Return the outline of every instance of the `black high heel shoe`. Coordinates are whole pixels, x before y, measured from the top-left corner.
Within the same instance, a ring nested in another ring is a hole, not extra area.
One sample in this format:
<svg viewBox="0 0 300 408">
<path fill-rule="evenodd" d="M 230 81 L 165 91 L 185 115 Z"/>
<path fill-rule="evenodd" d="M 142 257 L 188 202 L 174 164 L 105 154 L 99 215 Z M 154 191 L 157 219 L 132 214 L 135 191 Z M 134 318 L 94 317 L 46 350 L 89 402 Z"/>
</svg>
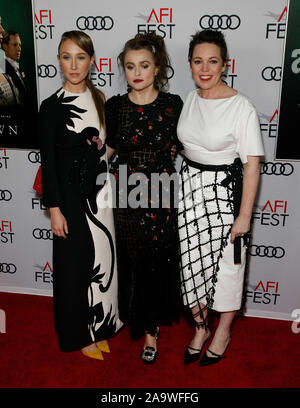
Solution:
<svg viewBox="0 0 300 408">
<path fill-rule="evenodd" d="M 221 355 L 214 352 L 209 349 L 204 353 L 199 363 L 199 366 L 206 366 L 218 363 L 219 362 L 226 357 L 224 354 L 230 343 L 231 339 L 231 335 L 229 335 L 229 338 L 228 343 L 224 351 Z M 213 355 L 216 357 L 211 357 L 207 355 L 207 351 L 208 351 Z"/>
<path fill-rule="evenodd" d="M 201 348 L 200 349 L 194 348 L 189 345 L 185 351 L 184 356 L 184 364 L 187 365 L 195 362 L 200 358 L 202 347 L 203 349 L 204 344 L 208 341 L 211 336 L 211 335 L 210 331 L 207 337 L 204 341 Z M 199 322 L 201 323 L 196 322 L 196 326 L 197 328 L 204 327 L 206 327 L 205 326 L 204 322 Z M 189 350 L 198 351 L 195 353 L 190 353 Z"/>
<path fill-rule="evenodd" d="M 158 355 L 158 351 L 153 347 L 149 346 L 146 346 L 142 351 L 140 357 L 145 364 L 153 364 L 156 360 Z M 157 327 L 155 331 L 154 336 L 157 342 L 159 335 L 159 327 Z M 149 332 L 145 332 L 146 334 L 150 334 Z"/>
</svg>

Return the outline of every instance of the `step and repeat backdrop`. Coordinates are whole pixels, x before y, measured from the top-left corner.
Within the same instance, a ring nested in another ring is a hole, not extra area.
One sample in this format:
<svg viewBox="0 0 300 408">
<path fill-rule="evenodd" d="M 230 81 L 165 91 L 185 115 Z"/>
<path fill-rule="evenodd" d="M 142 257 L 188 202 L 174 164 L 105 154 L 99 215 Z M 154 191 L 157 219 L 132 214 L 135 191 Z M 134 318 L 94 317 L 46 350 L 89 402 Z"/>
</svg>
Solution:
<svg viewBox="0 0 300 408">
<path fill-rule="evenodd" d="M 71 0 L 35 0 L 33 4 L 33 19 L 36 53 L 36 70 L 38 78 L 38 95 L 39 103 L 59 88 L 63 80 L 56 57 L 59 40 L 64 31 L 76 29 L 84 31 L 92 37 L 95 46 L 96 58 L 91 77 L 93 83 L 103 91 L 107 98 L 113 95 L 126 92 L 126 82 L 117 64 L 117 57 L 125 41 L 137 33 L 154 31 L 164 37 L 171 58 L 169 91 L 180 95 L 183 100 L 194 87 L 187 59 L 189 37 L 198 30 L 209 28 L 222 30 L 228 43 L 229 55 L 224 81 L 250 98 L 258 111 L 266 155 L 261 162 L 261 182 L 256 204 L 253 211 L 253 237 L 251 243 L 246 288 L 246 315 L 290 320 L 294 310 L 300 308 L 299 240 L 300 222 L 299 211 L 300 183 L 300 164 L 295 160 L 277 160 L 275 156 L 277 128 L 279 118 L 281 83 L 289 2 L 285 0 L 254 0 L 250 1 L 230 0 L 190 1 L 170 0 L 138 0 L 101 2 L 94 0 L 77 1 Z M 0 246 L 0 291 L 52 296 L 52 236 L 49 217 L 38 196 L 32 188 L 34 178 L 40 163 L 39 149 L 14 149 L 0 146 Z M 4 27 L 18 31 L 18 27 Z M 295 59 L 299 57 L 300 52 L 295 54 Z"/>
</svg>

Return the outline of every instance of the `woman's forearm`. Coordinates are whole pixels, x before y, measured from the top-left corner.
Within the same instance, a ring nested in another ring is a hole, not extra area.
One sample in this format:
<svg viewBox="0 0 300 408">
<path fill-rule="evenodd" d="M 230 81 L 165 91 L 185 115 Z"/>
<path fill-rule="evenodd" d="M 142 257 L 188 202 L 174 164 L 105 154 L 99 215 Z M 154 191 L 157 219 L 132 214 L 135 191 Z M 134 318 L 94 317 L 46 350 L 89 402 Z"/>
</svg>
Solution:
<svg viewBox="0 0 300 408">
<path fill-rule="evenodd" d="M 242 197 L 239 215 L 251 218 L 254 203 L 259 183 L 260 173 L 260 164 L 259 160 L 260 156 L 248 156 L 248 162 L 244 166 L 243 189 Z"/>
</svg>

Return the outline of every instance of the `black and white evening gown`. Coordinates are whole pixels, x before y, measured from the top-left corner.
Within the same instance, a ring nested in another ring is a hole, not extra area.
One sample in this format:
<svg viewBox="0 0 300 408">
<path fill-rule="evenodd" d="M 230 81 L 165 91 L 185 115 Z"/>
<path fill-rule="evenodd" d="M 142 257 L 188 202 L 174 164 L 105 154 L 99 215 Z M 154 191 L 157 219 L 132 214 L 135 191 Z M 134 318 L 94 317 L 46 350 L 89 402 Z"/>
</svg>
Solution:
<svg viewBox="0 0 300 408">
<path fill-rule="evenodd" d="M 67 239 L 54 236 L 53 241 L 53 289 L 54 321 L 61 350 L 66 351 L 78 350 L 91 343 L 114 335 L 122 325 L 118 315 L 117 284 L 117 272 L 114 225 L 112 209 L 107 206 L 107 196 L 110 189 L 104 131 L 100 129 L 97 113 L 90 90 L 77 94 L 61 89 L 41 103 L 39 118 L 39 132 L 42 166 L 42 197 L 44 205 L 48 207 L 59 207 L 67 221 L 69 231 Z M 91 141 L 94 136 L 99 136 L 98 146 L 95 142 L 87 143 L 87 138 Z M 102 173 L 102 184 L 96 184 L 96 178 Z"/>
</svg>

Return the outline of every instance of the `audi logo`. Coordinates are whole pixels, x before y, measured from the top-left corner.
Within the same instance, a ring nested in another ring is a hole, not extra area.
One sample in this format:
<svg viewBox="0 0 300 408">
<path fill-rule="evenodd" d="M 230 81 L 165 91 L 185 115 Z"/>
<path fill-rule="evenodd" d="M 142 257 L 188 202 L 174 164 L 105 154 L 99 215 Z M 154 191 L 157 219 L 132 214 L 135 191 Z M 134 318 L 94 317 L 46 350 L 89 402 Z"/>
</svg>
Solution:
<svg viewBox="0 0 300 408">
<path fill-rule="evenodd" d="M 200 27 L 204 29 L 224 29 L 222 30 L 228 29 L 235 30 L 240 26 L 241 22 L 240 17 L 236 15 L 228 15 L 222 14 L 224 15 L 204 15 L 200 18 L 199 23 Z"/>
<path fill-rule="evenodd" d="M 268 66 L 263 69 L 262 74 L 263 79 L 267 81 L 272 81 L 272 80 L 276 81 L 280 81 L 281 80 L 281 76 L 282 68 L 278 66 L 276 67 L 275 67 Z"/>
<path fill-rule="evenodd" d="M 261 245 L 251 245 L 249 248 L 249 254 L 252 256 L 265 257 L 270 258 L 274 258 L 279 259 L 284 257 L 285 253 L 285 252 L 284 248 L 280 247 L 267 246 Z"/>
<path fill-rule="evenodd" d="M 271 162 L 265 162 L 267 163 L 262 162 L 261 165 L 261 170 L 260 174 L 281 176 L 280 175 L 286 176 L 290 176 L 294 171 L 294 166 L 290 163 L 285 163 L 275 162 L 277 163 Z"/>
<path fill-rule="evenodd" d="M 34 238 L 36 239 L 51 240 L 53 239 L 52 230 L 50 229 L 45 229 L 35 228 L 32 232 Z"/>
<path fill-rule="evenodd" d="M 15 265 L 11 263 L 0 263 L 0 272 L 4 273 L 8 273 L 11 274 L 15 273 L 17 269 Z"/>
<path fill-rule="evenodd" d="M 51 78 L 55 77 L 57 73 L 57 69 L 54 65 L 50 64 L 51 65 L 40 64 L 42 65 L 38 65 L 38 76 L 42 78 L 47 78 L 45 77 Z"/>
<path fill-rule="evenodd" d="M 170 79 L 174 76 L 174 69 L 171 67 L 173 66 L 167 65 L 167 70 L 170 72 L 167 77 L 168 81 Z"/>
<path fill-rule="evenodd" d="M 10 201 L 12 198 L 12 193 L 8 190 L 0 190 L 0 201 Z"/>
<path fill-rule="evenodd" d="M 32 151 L 28 153 L 28 160 L 32 163 L 41 163 L 41 161 L 40 152 Z"/>
<path fill-rule="evenodd" d="M 84 17 L 86 16 L 81 16 L 76 20 L 76 24 L 77 28 L 83 31 L 86 30 L 104 30 L 106 31 L 111 30 L 114 25 L 114 20 L 109 16 L 95 16 L 97 17 L 92 16 Z"/>
</svg>

